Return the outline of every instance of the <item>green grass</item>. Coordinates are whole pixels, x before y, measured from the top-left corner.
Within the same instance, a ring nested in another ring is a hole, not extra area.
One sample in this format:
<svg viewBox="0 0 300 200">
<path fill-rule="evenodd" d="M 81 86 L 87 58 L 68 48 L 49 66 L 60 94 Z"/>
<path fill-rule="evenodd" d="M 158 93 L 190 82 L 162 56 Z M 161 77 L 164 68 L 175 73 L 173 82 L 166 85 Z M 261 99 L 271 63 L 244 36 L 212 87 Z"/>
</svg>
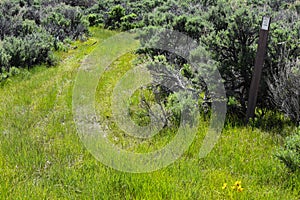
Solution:
<svg viewBox="0 0 300 200">
<path fill-rule="evenodd" d="M 72 93 L 77 71 L 83 58 L 100 45 L 102 41 L 115 33 L 94 28 L 92 38 L 86 42 L 78 42 L 74 43 L 75 48 L 66 53 L 57 53 L 62 59 L 58 67 L 49 68 L 42 66 L 37 67 L 30 71 L 11 78 L 0 88 L 0 199 L 248 199 L 300 199 L 300 175 L 288 173 L 284 166 L 273 155 L 282 140 L 279 136 L 248 127 L 235 127 L 227 126 L 213 151 L 204 159 L 198 159 L 198 153 L 207 124 L 203 123 L 199 128 L 196 139 L 187 152 L 173 164 L 163 169 L 151 173 L 135 174 L 120 172 L 105 166 L 96 160 L 85 148 L 78 137 L 72 115 Z M 132 67 L 131 62 L 136 56 L 132 53 L 128 53 L 113 63 L 100 79 L 97 91 L 97 111 L 103 117 L 110 118 L 110 94 L 119 77 Z M 167 134 L 155 138 L 150 150 L 155 149 L 171 139 Z M 243 192 L 234 191 L 230 188 L 236 180 L 242 180 Z M 124 139 L 124 133 L 119 132 L 117 128 L 112 125 L 112 131 Z M 226 181 L 228 188 L 222 191 L 222 186 Z M 129 145 L 134 140 L 128 139 L 125 143 Z M 150 143 L 145 143 L 144 148 Z"/>
</svg>

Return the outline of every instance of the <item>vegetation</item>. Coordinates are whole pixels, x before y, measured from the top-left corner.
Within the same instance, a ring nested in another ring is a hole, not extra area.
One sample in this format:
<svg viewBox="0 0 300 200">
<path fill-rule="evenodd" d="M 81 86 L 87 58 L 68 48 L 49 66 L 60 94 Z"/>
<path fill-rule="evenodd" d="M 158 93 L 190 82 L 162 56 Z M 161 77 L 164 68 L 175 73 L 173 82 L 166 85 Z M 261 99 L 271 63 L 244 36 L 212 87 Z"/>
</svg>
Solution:
<svg viewBox="0 0 300 200">
<path fill-rule="evenodd" d="M 67 41 L 79 38 L 83 39 L 87 34 L 87 25 L 104 24 L 104 28 L 124 30 L 145 27 L 152 29 L 156 27 L 163 27 L 181 32 L 196 40 L 209 52 L 210 56 L 217 64 L 225 85 L 227 97 L 235 100 L 236 104 L 229 106 L 229 112 L 244 118 L 246 109 L 258 37 L 258 32 L 261 21 L 262 15 L 268 15 L 272 17 L 272 22 L 267 56 L 258 101 L 259 108 L 263 110 L 285 110 L 278 107 L 275 94 L 266 80 L 277 77 L 286 65 L 298 62 L 299 52 L 299 32 L 300 28 L 299 15 L 299 1 L 278 1 L 274 2 L 264 1 L 232 1 L 228 2 L 221 0 L 195 2 L 190 0 L 178 2 L 172 0 L 166 1 L 155 0 L 133 1 L 113 1 L 109 0 L 97 1 L 68 1 L 64 0 L 56 1 L 33 1 L 15 0 L 1 2 L 1 12 L 0 38 L 4 41 L 9 40 L 5 48 L 0 45 L 1 56 L 0 63 L 3 72 L 8 71 L 10 67 L 24 68 L 43 63 L 54 64 L 55 60 L 52 55 L 52 50 L 67 49 L 63 46 Z M 186 69 L 190 72 L 183 75 L 188 81 L 193 82 L 198 79 L 193 87 L 199 85 L 205 86 L 196 70 L 188 69 L 185 59 L 176 58 L 168 52 L 162 52 L 158 50 L 145 50 L 140 53 L 153 59 L 158 55 L 167 57 L 167 62 L 176 62 L 174 73 Z M 22 43 L 24 47 L 17 49 L 18 43 Z M 205 101 L 209 102 L 211 97 L 206 95 Z M 152 35 L 154 41 L 159 35 Z M 29 48 L 29 54 L 23 52 Z M 270 94 L 266 99 L 264 94 Z"/>
<path fill-rule="evenodd" d="M 44 63 L 50 66 L 55 64 L 55 59 L 53 56 L 53 50 L 63 50 L 64 46 L 63 41 L 66 45 L 66 39 L 72 40 L 75 39 L 83 38 L 87 33 L 88 22 L 85 21 L 81 9 L 78 7 L 72 7 L 63 3 L 44 1 L 14 1 L 2 1 L 0 4 L 0 40 L 0 53 L 0 73 L 4 73 L 9 72 L 11 67 L 22 68 L 30 68 L 35 65 Z"/>
<path fill-rule="evenodd" d="M 96 48 L 102 48 L 91 44 L 98 43 L 111 36 L 113 32 L 93 28 L 93 37 L 83 43 L 79 42 L 73 43 L 79 48 L 71 50 L 67 53 L 60 52 L 59 56 L 63 59 L 59 66 L 51 68 L 40 66 L 28 71 L 23 71 L 18 75 L 6 80 L 0 90 L 0 132 L 0 172 L 1 176 L 0 185 L 0 195 L 3 200 L 12 198 L 21 199 L 123 199 L 226 199 L 299 199 L 299 174 L 290 174 L 281 162 L 275 158 L 274 153 L 281 140 L 281 136 L 248 127 L 234 127 L 228 124 L 225 128 L 220 140 L 209 156 L 203 159 L 198 158 L 198 151 L 205 133 L 206 122 L 198 129 L 197 138 L 187 152 L 178 161 L 166 168 L 152 173 L 134 174 L 116 171 L 101 164 L 86 150 L 77 136 L 71 110 L 73 85 L 80 62 L 84 56 Z M 97 111 L 104 117 L 109 114 L 110 95 L 106 95 L 113 90 L 117 77 L 121 77 L 131 66 L 131 60 L 136 57 L 132 54 L 127 54 L 115 61 L 99 81 L 97 92 Z M 164 139 L 159 137 L 148 143 L 141 145 L 142 151 L 158 148 L 172 138 L 165 135 Z M 129 138 L 119 133 L 118 139 L 110 138 L 118 145 L 129 144 Z M 231 188 L 237 181 L 241 181 L 243 192 Z M 222 189 L 225 182 L 227 187 Z"/>
<path fill-rule="evenodd" d="M 273 2 L 265 1 L 230 1 L 230 3 L 222 0 L 210 1 L 183 1 L 179 2 L 171 1 L 143 1 L 143 6 L 137 1 L 131 1 L 113 2 L 108 0 L 95 4 L 99 8 L 108 8 L 98 14 L 107 28 L 125 30 L 138 27 L 148 27 L 152 29 L 155 27 L 163 27 L 179 31 L 200 42 L 211 55 L 214 60 L 218 62 L 218 68 L 225 82 L 227 96 L 236 100 L 236 104 L 229 106 L 229 111 L 244 118 L 246 109 L 254 62 L 258 38 L 258 32 L 263 15 L 268 15 L 272 17 L 271 31 L 269 40 L 267 60 L 264 67 L 263 78 L 258 99 L 258 105 L 262 110 L 267 109 L 278 109 L 273 100 L 274 96 L 270 90 L 266 80 L 278 75 L 279 71 L 290 61 L 295 61 L 299 55 L 299 32 L 300 28 L 299 17 L 298 1 L 279 1 Z M 168 62 L 174 62 L 174 56 L 170 56 L 168 52 L 163 52 L 151 49 L 150 51 L 144 51 L 140 52 L 153 58 L 158 55 L 162 55 L 166 56 Z M 177 72 L 184 68 L 185 61 L 181 59 L 176 59 Z M 129 18 L 131 26 L 127 26 L 124 20 Z M 284 61 L 278 59 L 280 55 L 284 56 Z M 264 98 L 266 93 L 270 94 L 268 98 Z M 200 76 L 193 72 L 193 77 Z M 158 36 L 154 35 L 153 38 Z"/>
<path fill-rule="evenodd" d="M 299 61 L 294 60 L 290 61 L 286 61 L 285 55 L 280 58 L 284 60 L 284 66 L 279 69 L 277 73 L 274 73 L 272 77 L 268 80 L 268 85 L 270 89 L 270 95 L 271 93 L 273 103 L 277 106 L 277 108 L 290 118 L 293 122 L 298 123 L 300 122 L 300 109 L 299 105 L 300 105 L 299 91 L 300 85 L 299 78 L 300 72 Z"/>
<path fill-rule="evenodd" d="M 282 147 L 278 153 L 277 152 L 277 157 L 292 171 L 294 172 L 298 170 L 299 172 L 300 168 L 300 137 L 299 130 L 298 128 L 298 132 L 286 138 L 285 145 L 283 149 Z"/>
<path fill-rule="evenodd" d="M 299 149 L 300 97 L 299 66 L 300 52 L 300 0 L 270 1 L 202 0 L 198 1 L 128 0 L 2 0 L 0 6 L 0 199 L 169 199 L 300 199 L 300 154 Z M 101 77 L 96 90 L 96 111 L 102 126 L 108 129 L 107 138 L 117 147 L 131 152 L 148 153 L 159 149 L 171 142 L 180 126 L 183 108 L 189 111 L 196 109 L 198 113 L 188 112 L 191 116 L 197 115 L 200 119 L 195 140 L 183 156 L 170 166 L 151 173 L 133 174 L 117 171 L 98 162 L 86 149 L 77 135 L 72 110 L 72 97 L 78 69 L 86 56 L 96 52 L 110 56 L 115 55 L 116 49 L 106 46 L 111 52 L 103 52 L 105 40 L 121 32 L 138 29 L 140 47 L 121 56 L 107 67 Z M 162 131 L 149 139 L 133 137 L 117 126 L 112 113 L 112 94 L 117 83 L 128 71 L 139 65 L 146 65 L 154 78 L 152 82 L 136 90 L 127 102 L 129 115 L 137 126 L 146 126 L 154 119 L 162 123 Z M 199 151 L 213 115 L 212 102 L 219 99 L 210 91 L 206 81 L 217 82 L 212 75 L 218 69 L 225 85 L 228 113 L 222 135 L 212 152 L 206 158 L 199 158 Z M 243 125 L 261 21 L 263 15 L 272 16 L 268 46 L 255 116 L 247 126 Z M 169 34 L 169 30 L 177 31 L 193 39 L 196 43 L 183 42 Z M 193 66 L 188 60 L 200 61 L 203 65 Z M 181 56 L 166 49 L 182 50 Z M 166 50 L 150 48 L 163 44 Z"/>
</svg>

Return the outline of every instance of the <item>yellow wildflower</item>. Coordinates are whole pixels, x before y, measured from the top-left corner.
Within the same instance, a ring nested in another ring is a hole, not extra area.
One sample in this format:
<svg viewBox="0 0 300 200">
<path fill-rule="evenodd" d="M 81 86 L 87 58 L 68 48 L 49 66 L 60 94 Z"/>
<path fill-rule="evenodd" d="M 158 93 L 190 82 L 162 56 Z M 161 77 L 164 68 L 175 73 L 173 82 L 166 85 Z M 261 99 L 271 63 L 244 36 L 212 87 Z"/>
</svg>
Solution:
<svg viewBox="0 0 300 200">
<path fill-rule="evenodd" d="M 241 181 L 236 181 L 234 185 L 235 186 L 237 187 L 235 188 L 241 187 Z"/>
<path fill-rule="evenodd" d="M 223 190 L 227 188 L 227 183 L 224 183 L 222 188 Z"/>
<path fill-rule="evenodd" d="M 236 181 L 232 187 L 230 187 L 234 190 L 236 190 L 240 192 L 244 190 L 243 189 L 241 185 L 241 181 Z"/>
<path fill-rule="evenodd" d="M 245 189 L 243 188 L 240 186 L 237 188 L 238 192 L 241 192 Z"/>
</svg>

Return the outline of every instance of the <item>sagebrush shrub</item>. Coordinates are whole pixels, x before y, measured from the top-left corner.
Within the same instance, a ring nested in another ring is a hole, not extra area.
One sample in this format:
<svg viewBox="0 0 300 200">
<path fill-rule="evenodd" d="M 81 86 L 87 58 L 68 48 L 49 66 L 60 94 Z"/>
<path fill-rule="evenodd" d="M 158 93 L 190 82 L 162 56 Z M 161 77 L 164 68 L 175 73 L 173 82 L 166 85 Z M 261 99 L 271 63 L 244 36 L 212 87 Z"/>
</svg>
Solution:
<svg viewBox="0 0 300 200">
<path fill-rule="evenodd" d="M 299 171 L 300 169 L 300 128 L 299 126 L 297 133 L 286 138 L 285 142 L 284 147 L 280 148 L 276 154 L 276 157 L 280 159 L 292 172 Z"/>
<path fill-rule="evenodd" d="M 275 71 L 272 72 L 273 77 L 270 77 L 268 81 L 267 81 L 269 89 L 269 95 L 272 102 L 276 107 L 276 108 L 282 112 L 288 117 L 295 123 L 300 123 L 300 69 L 300 65 L 299 61 L 295 60 L 290 61 L 285 54 L 281 56 L 281 61 L 279 69 L 277 72 Z"/>
<path fill-rule="evenodd" d="M 4 51 L 6 50 L 2 48 L 0 44 L 0 72 L 1 74 L 1 69 L 3 68 L 8 69 L 9 65 L 9 62 L 11 58 L 11 56 L 6 53 L 8 52 Z"/>
<path fill-rule="evenodd" d="M 46 15 L 42 20 L 42 24 L 45 29 L 52 35 L 56 38 L 62 41 L 67 38 L 76 39 L 80 38 L 83 35 L 88 33 L 88 21 L 85 20 L 83 16 L 82 11 L 79 7 L 72 7 L 64 4 L 60 4 L 53 8 L 52 7 L 45 10 Z"/>
<path fill-rule="evenodd" d="M 10 36 L 12 37 L 6 37 L 3 42 L 3 48 L 0 60 L 0 65 L 8 67 L 13 66 L 23 68 L 27 67 L 29 68 L 34 65 L 44 63 L 52 63 L 51 51 L 53 44 L 53 38 L 49 34 L 41 32 L 42 33 L 35 33 L 27 35 L 23 38 L 16 37 Z"/>
<path fill-rule="evenodd" d="M 126 15 L 126 11 L 124 7 L 120 5 L 117 5 L 112 8 L 111 9 L 107 14 L 107 16 L 104 22 L 105 28 L 112 29 L 119 29 L 121 26 L 121 18 L 122 18 Z"/>
</svg>

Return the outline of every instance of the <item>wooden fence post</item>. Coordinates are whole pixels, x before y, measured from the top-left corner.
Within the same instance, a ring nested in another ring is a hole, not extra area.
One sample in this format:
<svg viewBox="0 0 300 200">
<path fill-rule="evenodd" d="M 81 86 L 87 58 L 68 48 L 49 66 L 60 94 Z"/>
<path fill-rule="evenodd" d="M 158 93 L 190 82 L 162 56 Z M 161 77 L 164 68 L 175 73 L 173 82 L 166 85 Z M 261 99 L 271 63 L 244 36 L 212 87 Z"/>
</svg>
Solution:
<svg viewBox="0 0 300 200">
<path fill-rule="evenodd" d="M 267 44 L 268 36 L 271 20 L 271 18 L 267 16 L 264 16 L 261 28 L 259 34 L 258 48 L 256 56 L 254 69 L 249 93 L 248 104 L 246 116 L 246 123 L 248 123 L 250 118 L 253 118 L 254 116 L 257 99 L 258 92 L 260 80 L 261 80 L 262 70 L 264 64 L 265 54 L 266 56 Z"/>
</svg>

